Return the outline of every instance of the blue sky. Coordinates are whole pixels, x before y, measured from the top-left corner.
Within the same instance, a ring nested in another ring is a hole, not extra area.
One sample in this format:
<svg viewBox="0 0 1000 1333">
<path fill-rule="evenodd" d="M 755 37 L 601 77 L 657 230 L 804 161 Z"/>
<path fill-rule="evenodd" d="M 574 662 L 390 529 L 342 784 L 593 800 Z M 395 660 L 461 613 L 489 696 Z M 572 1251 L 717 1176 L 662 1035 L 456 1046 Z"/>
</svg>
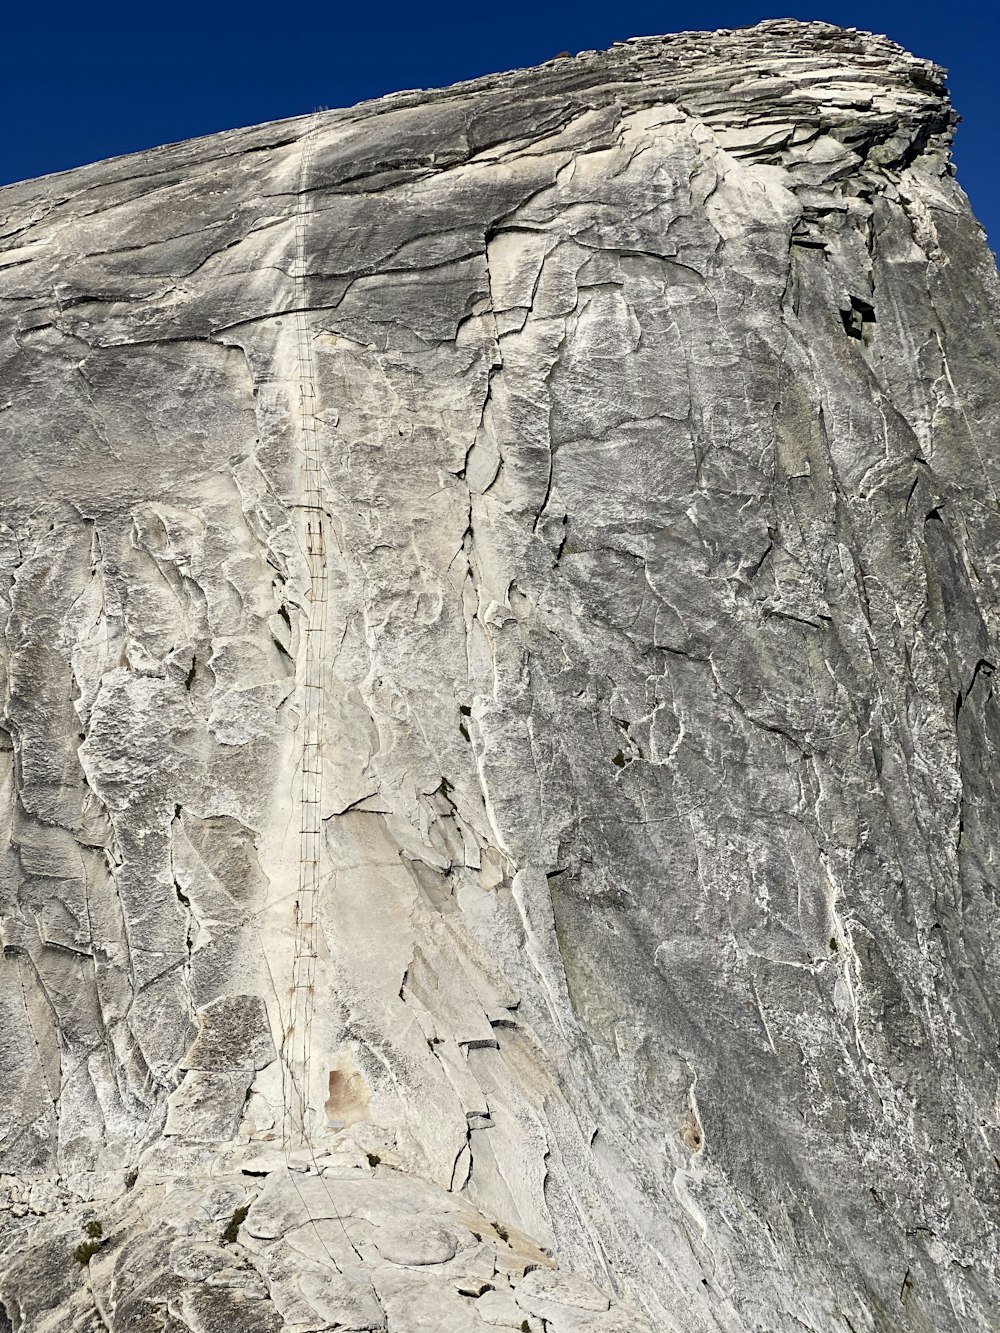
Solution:
<svg viewBox="0 0 1000 1333">
<path fill-rule="evenodd" d="M 0 88 L 3 140 L 0 144 L 0 184 L 213 131 L 344 105 L 402 88 L 431 87 L 497 70 L 537 63 L 565 50 L 601 48 L 629 36 L 678 30 L 742 26 L 769 17 L 815 18 L 885 33 L 908 48 L 949 68 L 953 100 L 963 119 L 955 148 L 960 178 L 996 248 L 1000 241 L 1000 184 L 996 168 L 999 109 L 1000 13 L 995 5 L 923 0 L 892 3 L 719 3 L 563 0 L 493 0 L 486 4 L 440 0 L 372 3 L 305 0 L 174 0 L 171 4 L 52 0 L 32 5 L 21 2 L 4 19 L 5 66 Z"/>
</svg>

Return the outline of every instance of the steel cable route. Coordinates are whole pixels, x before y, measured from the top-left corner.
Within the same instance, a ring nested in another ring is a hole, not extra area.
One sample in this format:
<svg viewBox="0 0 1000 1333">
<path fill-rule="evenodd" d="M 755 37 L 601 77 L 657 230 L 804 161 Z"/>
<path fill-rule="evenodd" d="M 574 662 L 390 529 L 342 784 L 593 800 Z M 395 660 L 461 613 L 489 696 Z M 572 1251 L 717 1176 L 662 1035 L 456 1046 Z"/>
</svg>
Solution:
<svg viewBox="0 0 1000 1333">
<path fill-rule="evenodd" d="M 320 449 L 316 418 L 317 397 L 312 339 L 307 312 L 306 248 L 309 206 L 307 190 L 312 157 L 313 133 L 307 130 L 301 141 L 297 202 L 294 218 L 294 349 L 298 403 L 292 402 L 299 443 L 302 490 L 298 508 L 304 529 L 303 543 L 309 574 L 307 618 L 304 623 L 301 656 L 301 746 L 298 866 L 288 1064 L 289 1081 L 285 1133 L 286 1147 L 311 1146 L 312 1132 L 310 1099 L 312 1022 L 314 1013 L 318 932 L 317 913 L 321 873 L 322 839 L 324 668 L 328 610 L 328 590 Z"/>
<path fill-rule="evenodd" d="M 312 1029 L 315 1000 L 319 894 L 330 873 L 322 874 L 324 676 L 328 614 L 325 512 L 321 481 L 323 470 L 316 418 L 317 396 L 312 337 L 308 322 L 306 247 L 309 212 L 308 190 L 315 128 L 311 127 L 301 136 L 297 199 L 294 217 L 294 385 L 298 393 L 298 405 L 291 395 L 292 420 L 297 429 L 301 474 L 301 498 L 295 506 L 300 518 L 299 541 L 309 568 L 308 604 L 300 648 L 301 724 L 302 741 L 299 774 L 299 840 L 290 1018 L 283 1056 L 284 1099 L 282 1137 L 286 1164 L 291 1169 L 290 1150 L 305 1148 L 347 1243 L 359 1262 L 364 1259 L 351 1237 L 317 1158 L 313 1139 L 314 1113 L 310 1097 Z M 337 1272 L 341 1271 L 318 1226 L 293 1170 L 288 1175 L 318 1240 Z"/>
</svg>

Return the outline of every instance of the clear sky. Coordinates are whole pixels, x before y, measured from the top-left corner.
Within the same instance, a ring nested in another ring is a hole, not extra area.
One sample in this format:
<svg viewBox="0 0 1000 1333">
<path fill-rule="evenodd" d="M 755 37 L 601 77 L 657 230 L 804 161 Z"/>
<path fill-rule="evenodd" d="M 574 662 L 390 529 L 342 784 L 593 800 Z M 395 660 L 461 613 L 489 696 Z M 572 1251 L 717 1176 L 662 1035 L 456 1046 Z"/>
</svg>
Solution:
<svg viewBox="0 0 1000 1333">
<path fill-rule="evenodd" d="M 197 135 L 343 105 L 399 89 L 437 86 L 494 71 L 537 63 L 561 52 L 600 48 L 634 35 L 748 25 L 772 16 L 822 20 L 885 33 L 911 50 L 948 67 L 954 103 L 964 119 L 955 146 L 960 178 L 996 249 L 1000 242 L 1000 190 L 996 152 L 1000 115 L 1000 7 L 988 0 L 895 0 L 707 3 L 631 0 L 492 0 L 488 3 L 451 0 L 377 0 L 199 0 L 22 1 L 9 7 L 3 23 L 4 67 L 0 87 L 0 184 Z"/>
</svg>

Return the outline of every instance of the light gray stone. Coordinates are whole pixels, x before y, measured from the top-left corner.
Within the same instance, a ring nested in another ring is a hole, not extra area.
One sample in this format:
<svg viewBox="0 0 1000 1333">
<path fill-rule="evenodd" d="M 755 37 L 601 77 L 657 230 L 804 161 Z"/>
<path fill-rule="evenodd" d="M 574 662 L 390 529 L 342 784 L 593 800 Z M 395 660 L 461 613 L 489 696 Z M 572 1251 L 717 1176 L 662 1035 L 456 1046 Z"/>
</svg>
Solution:
<svg viewBox="0 0 1000 1333">
<path fill-rule="evenodd" d="M 167 147 L 0 189 L 0 1303 L 16 1333 L 322 1329 L 326 1322 L 478 1333 L 484 1283 L 508 1284 L 532 1332 L 781 1333 L 967 1333 L 996 1323 L 1000 1139 L 997 1004 L 998 721 L 1000 296 L 995 266 L 948 158 L 954 118 L 940 70 L 878 36 L 783 19 L 742 30 L 645 38 L 530 69 Z"/>
<path fill-rule="evenodd" d="M 511 1290 L 489 1290 L 478 1297 L 475 1303 L 475 1309 L 479 1318 L 486 1324 L 508 1328 L 519 1328 L 524 1319 L 525 1312 L 518 1304 Z"/>
<path fill-rule="evenodd" d="M 555 1307 L 602 1312 L 610 1309 L 610 1299 L 592 1283 L 576 1275 L 559 1273 L 541 1269 L 537 1269 L 527 1273 L 518 1285 L 516 1296 L 516 1303 L 529 1313 L 551 1321 Z"/>
<path fill-rule="evenodd" d="M 185 1069 L 214 1070 L 261 1070 L 277 1057 L 269 1026 L 266 1006 L 261 998 L 255 995 L 222 996 L 198 1013 L 199 1034 L 180 1066 Z"/>
<path fill-rule="evenodd" d="M 251 1079 L 251 1075 L 234 1072 L 213 1072 L 195 1069 L 186 1072 L 178 1089 L 168 1100 L 164 1134 L 195 1140 L 225 1142 L 235 1134 Z"/>
<path fill-rule="evenodd" d="M 326 1326 L 342 1329 L 347 1333 L 375 1333 L 386 1328 L 385 1314 L 372 1286 L 371 1280 L 363 1271 L 333 1274 L 306 1271 L 299 1277 L 299 1286 L 304 1297 Z"/>
<path fill-rule="evenodd" d="M 415 1220 L 413 1225 L 393 1224 L 379 1228 L 375 1234 L 374 1241 L 382 1258 L 395 1265 L 414 1265 L 419 1266 L 445 1263 L 454 1257 L 457 1247 L 456 1237 L 445 1229 L 433 1224 L 420 1223 Z"/>
</svg>

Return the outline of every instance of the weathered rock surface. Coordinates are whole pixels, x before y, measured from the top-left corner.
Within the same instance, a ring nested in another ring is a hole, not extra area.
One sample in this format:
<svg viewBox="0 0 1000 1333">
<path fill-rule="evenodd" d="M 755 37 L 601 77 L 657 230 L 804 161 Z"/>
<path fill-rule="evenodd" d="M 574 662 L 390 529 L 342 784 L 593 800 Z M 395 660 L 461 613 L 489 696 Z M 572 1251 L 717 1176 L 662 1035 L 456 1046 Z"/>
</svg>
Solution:
<svg viewBox="0 0 1000 1333">
<path fill-rule="evenodd" d="M 165 148 L 0 191 L 0 563 L 4 607 L 0 1188 L 0 1328 L 132 1332 L 529 1329 L 529 1333 L 855 1333 L 999 1329 L 997 985 L 1000 719 L 992 687 L 1000 610 L 997 271 L 948 164 L 951 113 L 939 70 L 881 39 L 820 25 L 772 22 L 750 30 L 641 40 L 527 71 Z"/>
</svg>

